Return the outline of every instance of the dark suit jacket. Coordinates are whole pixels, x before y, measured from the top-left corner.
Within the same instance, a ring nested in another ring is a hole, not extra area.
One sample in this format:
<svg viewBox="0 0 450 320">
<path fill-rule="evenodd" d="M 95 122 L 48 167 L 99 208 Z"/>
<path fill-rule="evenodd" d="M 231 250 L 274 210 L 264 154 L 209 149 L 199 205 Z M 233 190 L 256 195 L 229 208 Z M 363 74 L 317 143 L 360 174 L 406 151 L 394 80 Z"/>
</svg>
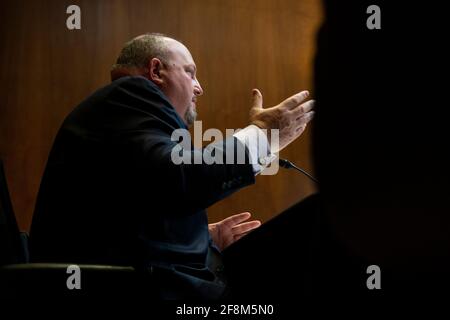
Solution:
<svg viewBox="0 0 450 320">
<path fill-rule="evenodd" d="M 191 297 L 197 293 L 201 296 L 213 297 L 223 291 L 223 284 L 209 262 L 217 263 L 217 250 L 212 243 L 208 230 L 206 208 L 242 187 L 254 183 L 254 176 L 245 147 L 234 137 L 213 144 L 224 157 L 232 144 L 245 149 L 246 164 L 237 165 L 214 164 L 191 164 L 175 165 L 171 160 L 171 150 L 178 143 L 170 140 L 173 130 L 186 127 L 163 93 L 150 81 L 142 77 L 123 77 L 98 90 L 84 101 L 67 117 L 58 133 L 51 151 L 40 188 L 30 235 L 32 261 L 39 261 L 132 265 L 159 271 L 158 279 L 163 279 L 161 295 L 166 298 L 182 298 L 181 289 Z M 192 155 L 199 150 L 186 150 Z M 211 254 L 216 257 L 210 261 Z"/>
</svg>

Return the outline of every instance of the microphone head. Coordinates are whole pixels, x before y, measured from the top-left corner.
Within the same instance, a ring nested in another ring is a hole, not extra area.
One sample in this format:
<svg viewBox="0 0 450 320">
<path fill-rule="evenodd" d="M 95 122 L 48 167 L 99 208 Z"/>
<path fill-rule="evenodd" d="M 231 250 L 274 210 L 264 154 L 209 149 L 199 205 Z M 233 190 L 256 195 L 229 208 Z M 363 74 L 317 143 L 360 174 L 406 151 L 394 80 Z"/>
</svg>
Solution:
<svg viewBox="0 0 450 320">
<path fill-rule="evenodd" d="M 279 166 L 285 168 L 291 168 L 292 166 L 292 165 L 289 161 L 285 159 L 279 158 Z"/>
</svg>

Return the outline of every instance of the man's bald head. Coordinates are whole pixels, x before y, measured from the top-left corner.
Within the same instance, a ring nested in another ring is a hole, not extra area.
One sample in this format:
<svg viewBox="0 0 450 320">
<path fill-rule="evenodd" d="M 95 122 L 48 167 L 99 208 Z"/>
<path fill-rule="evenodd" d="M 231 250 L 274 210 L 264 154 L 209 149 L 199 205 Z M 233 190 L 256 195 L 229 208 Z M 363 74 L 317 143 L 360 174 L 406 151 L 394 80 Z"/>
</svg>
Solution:
<svg viewBox="0 0 450 320">
<path fill-rule="evenodd" d="M 168 62 L 170 55 L 170 45 L 174 42 L 178 42 L 178 41 L 163 34 L 157 33 L 149 33 L 147 34 L 141 35 L 127 42 L 122 49 L 117 59 L 116 63 L 112 66 L 111 73 L 111 79 L 114 80 L 127 75 L 141 75 L 145 73 L 145 70 L 148 66 L 151 59 L 156 58 L 160 59 L 163 62 Z"/>
</svg>

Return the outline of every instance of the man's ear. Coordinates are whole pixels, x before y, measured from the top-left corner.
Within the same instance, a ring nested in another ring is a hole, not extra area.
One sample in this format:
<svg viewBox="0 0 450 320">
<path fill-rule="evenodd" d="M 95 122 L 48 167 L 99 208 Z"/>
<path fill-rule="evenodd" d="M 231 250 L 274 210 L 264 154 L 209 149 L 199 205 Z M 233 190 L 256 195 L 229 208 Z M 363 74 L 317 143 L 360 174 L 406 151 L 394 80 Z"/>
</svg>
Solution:
<svg viewBox="0 0 450 320">
<path fill-rule="evenodd" d="M 164 67 L 164 66 L 161 60 L 157 58 L 154 58 L 149 61 L 149 67 L 148 65 L 149 73 L 149 79 L 155 83 L 157 84 L 161 84 L 163 83 L 163 79 L 161 75 L 161 71 Z"/>
</svg>

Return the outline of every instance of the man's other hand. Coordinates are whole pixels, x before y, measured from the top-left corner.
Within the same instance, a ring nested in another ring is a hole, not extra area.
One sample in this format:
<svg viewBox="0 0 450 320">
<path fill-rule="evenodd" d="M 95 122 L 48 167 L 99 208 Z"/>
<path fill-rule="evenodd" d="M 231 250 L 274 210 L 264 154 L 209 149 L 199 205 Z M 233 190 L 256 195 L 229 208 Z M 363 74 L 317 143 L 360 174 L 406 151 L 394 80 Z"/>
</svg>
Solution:
<svg viewBox="0 0 450 320">
<path fill-rule="evenodd" d="M 258 220 L 254 220 L 246 222 L 251 216 L 250 212 L 244 212 L 242 213 L 233 215 L 219 222 L 215 223 L 209 224 L 209 231 L 213 241 L 220 250 L 223 250 L 230 245 L 248 233 L 252 230 L 260 226 L 261 222 Z"/>
</svg>

